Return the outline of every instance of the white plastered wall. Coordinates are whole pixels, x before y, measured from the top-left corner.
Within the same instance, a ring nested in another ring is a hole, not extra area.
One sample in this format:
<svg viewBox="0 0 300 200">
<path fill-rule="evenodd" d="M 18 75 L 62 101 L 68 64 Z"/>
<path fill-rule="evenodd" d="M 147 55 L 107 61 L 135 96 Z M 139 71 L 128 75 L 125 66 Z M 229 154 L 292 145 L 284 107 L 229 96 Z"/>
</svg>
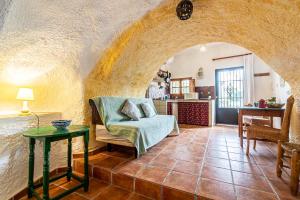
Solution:
<svg viewBox="0 0 300 200">
<path fill-rule="evenodd" d="M 242 47 L 233 44 L 223 43 L 211 43 L 205 45 L 207 50 L 208 51 L 202 52 L 199 50 L 202 45 L 198 45 L 184 50 L 175 55 L 173 61 L 165 66 L 164 69 L 172 73 L 172 78 L 192 77 L 196 79 L 196 86 L 215 86 L 215 70 L 219 68 L 238 67 L 243 65 L 243 58 L 241 57 L 227 59 L 216 61 L 211 60 L 214 58 L 224 57 L 249 53 L 250 51 Z M 270 73 L 270 76 L 254 77 L 254 91 L 255 96 L 254 99 L 258 100 L 262 98 L 269 98 L 275 95 L 273 88 L 273 75 L 274 71 L 265 63 L 258 56 L 254 55 L 253 61 L 254 73 Z M 199 78 L 197 75 L 198 70 L 201 66 L 203 69 L 203 77 Z"/>
</svg>

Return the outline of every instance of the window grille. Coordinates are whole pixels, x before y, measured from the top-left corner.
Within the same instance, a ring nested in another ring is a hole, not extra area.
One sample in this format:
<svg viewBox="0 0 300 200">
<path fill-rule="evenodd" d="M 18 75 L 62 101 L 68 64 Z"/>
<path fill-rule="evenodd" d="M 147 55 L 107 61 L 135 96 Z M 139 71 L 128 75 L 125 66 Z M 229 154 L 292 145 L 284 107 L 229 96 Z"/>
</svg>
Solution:
<svg viewBox="0 0 300 200">
<path fill-rule="evenodd" d="M 244 72 L 243 67 L 237 67 L 233 68 L 221 69 L 217 71 L 217 87 L 218 107 L 221 108 L 238 108 L 243 106 L 244 90 Z"/>
</svg>

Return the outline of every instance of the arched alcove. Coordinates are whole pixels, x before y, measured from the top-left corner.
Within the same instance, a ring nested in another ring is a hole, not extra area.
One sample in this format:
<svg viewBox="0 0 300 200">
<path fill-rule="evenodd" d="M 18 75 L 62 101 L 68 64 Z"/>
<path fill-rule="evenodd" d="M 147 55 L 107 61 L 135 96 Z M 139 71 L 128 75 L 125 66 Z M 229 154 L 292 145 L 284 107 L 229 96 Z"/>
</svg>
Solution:
<svg viewBox="0 0 300 200">
<path fill-rule="evenodd" d="M 253 73 L 251 81 L 253 84 L 252 94 L 249 103 L 263 99 L 267 99 L 271 97 L 277 97 L 277 101 L 284 103 L 288 96 L 291 94 L 290 87 L 287 83 L 282 81 L 281 77 L 268 65 L 259 57 L 247 49 L 237 45 L 220 42 L 213 42 L 215 43 L 198 44 L 200 45 L 193 46 L 178 52 L 162 64 L 160 69 L 171 73 L 171 79 L 178 79 L 186 77 L 190 77 L 195 80 L 194 82 L 198 91 L 202 87 L 213 87 L 215 92 L 216 83 L 215 74 L 218 69 L 232 68 L 245 66 L 246 60 L 250 61 L 248 65 L 252 69 Z M 165 90 L 163 89 L 159 89 L 158 84 L 160 78 L 156 75 L 151 83 L 153 92 L 156 91 L 158 96 L 163 94 Z M 198 73 L 201 68 L 201 77 Z"/>
<path fill-rule="evenodd" d="M 165 60 L 181 50 L 200 43 L 219 42 L 226 42 L 236 44 L 246 48 L 253 52 L 260 57 L 289 83 L 297 99 L 299 94 L 299 83 L 298 76 L 300 72 L 298 65 L 300 62 L 300 55 L 297 53 L 300 49 L 300 44 L 295 41 L 299 40 L 300 25 L 299 4 L 295 1 L 246 1 L 230 0 L 212 1 L 208 0 L 194 1 L 194 12 L 192 18 L 186 21 L 180 21 L 175 14 L 176 1 L 168 0 L 136 22 L 120 35 L 101 58 L 96 66 L 85 80 L 84 84 L 85 90 L 85 99 L 98 95 L 143 96 L 145 89 L 150 82 L 159 67 Z M 300 129 L 298 121 L 298 114 L 294 113 L 293 119 L 294 129 Z M 88 117 L 88 110 L 86 105 L 85 109 L 86 117 Z"/>
</svg>

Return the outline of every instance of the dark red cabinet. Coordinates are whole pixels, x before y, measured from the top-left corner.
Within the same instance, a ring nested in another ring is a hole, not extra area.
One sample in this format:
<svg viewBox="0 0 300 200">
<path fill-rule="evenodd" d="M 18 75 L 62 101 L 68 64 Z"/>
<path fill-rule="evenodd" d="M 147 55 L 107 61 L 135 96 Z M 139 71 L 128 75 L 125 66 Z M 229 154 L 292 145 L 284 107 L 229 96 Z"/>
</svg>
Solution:
<svg viewBox="0 0 300 200">
<path fill-rule="evenodd" d="M 207 102 L 178 102 L 178 123 L 181 124 L 187 124 L 204 126 L 208 126 L 209 124 L 209 103 Z"/>
<path fill-rule="evenodd" d="M 173 111 L 172 107 L 173 103 L 171 102 L 167 102 L 167 115 L 173 115 Z"/>
</svg>

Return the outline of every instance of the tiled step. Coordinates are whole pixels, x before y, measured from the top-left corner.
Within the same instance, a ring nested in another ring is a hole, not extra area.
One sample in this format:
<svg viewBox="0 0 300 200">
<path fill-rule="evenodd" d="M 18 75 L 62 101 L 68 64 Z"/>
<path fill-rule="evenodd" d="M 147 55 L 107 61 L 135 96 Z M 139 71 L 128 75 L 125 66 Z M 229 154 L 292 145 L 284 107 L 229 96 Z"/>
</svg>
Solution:
<svg viewBox="0 0 300 200">
<path fill-rule="evenodd" d="M 137 193 L 128 191 L 116 186 L 106 183 L 95 178 L 90 178 L 89 190 L 86 192 L 81 188 L 63 198 L 63 200 L 113 200 L 111 199 L 120 200 L 151 200 L 151 199 Z M 50 184 L 49 191 L 50 198 L 54 198 L 61 193 L 81 183 L 72 178 L 70 182 L 66 180 L 68 179 L 64 178 L 54 182 Z M 33 200 L 36 198 L 29 198 L 25 194 L 20 200 Z M 37 191 L 40 196 L 42 196 L 43 191 L 41 187 Z"/>
<path fill-rule="evenodd" d="M 145 174 L 145 177 L 141 177 L 137 174 L 142 168 L 146 168 L 144 164 L 137 161 L 132 161 L 132 157 L 127 158 L 125 157 L 107 156 L 104 154 L 98 154 L 100 155 L 91 156 L 90 159 L 89 168 L 90 176 L 97 179 L 107 183 L 121 188 L 127 191 L 136 193 L 152 199 L 156 199 L 173 200 L 175 199 L 194 200 L 195 196 L 193 192 L 188 192 L 164 185 L 163 184 L 164 178 L 161 180 L 153 178 L 153 180 Z M 74 162 L 74 168 L 78 173 L 83 173 L 83 159 L 75 159 Z M 149 170 L 150 174 L 151 173 L 159 168 L 154 166 L 153 171 Z M 166 173 L 170 173 L 167 170 Z"/>
</svg>

